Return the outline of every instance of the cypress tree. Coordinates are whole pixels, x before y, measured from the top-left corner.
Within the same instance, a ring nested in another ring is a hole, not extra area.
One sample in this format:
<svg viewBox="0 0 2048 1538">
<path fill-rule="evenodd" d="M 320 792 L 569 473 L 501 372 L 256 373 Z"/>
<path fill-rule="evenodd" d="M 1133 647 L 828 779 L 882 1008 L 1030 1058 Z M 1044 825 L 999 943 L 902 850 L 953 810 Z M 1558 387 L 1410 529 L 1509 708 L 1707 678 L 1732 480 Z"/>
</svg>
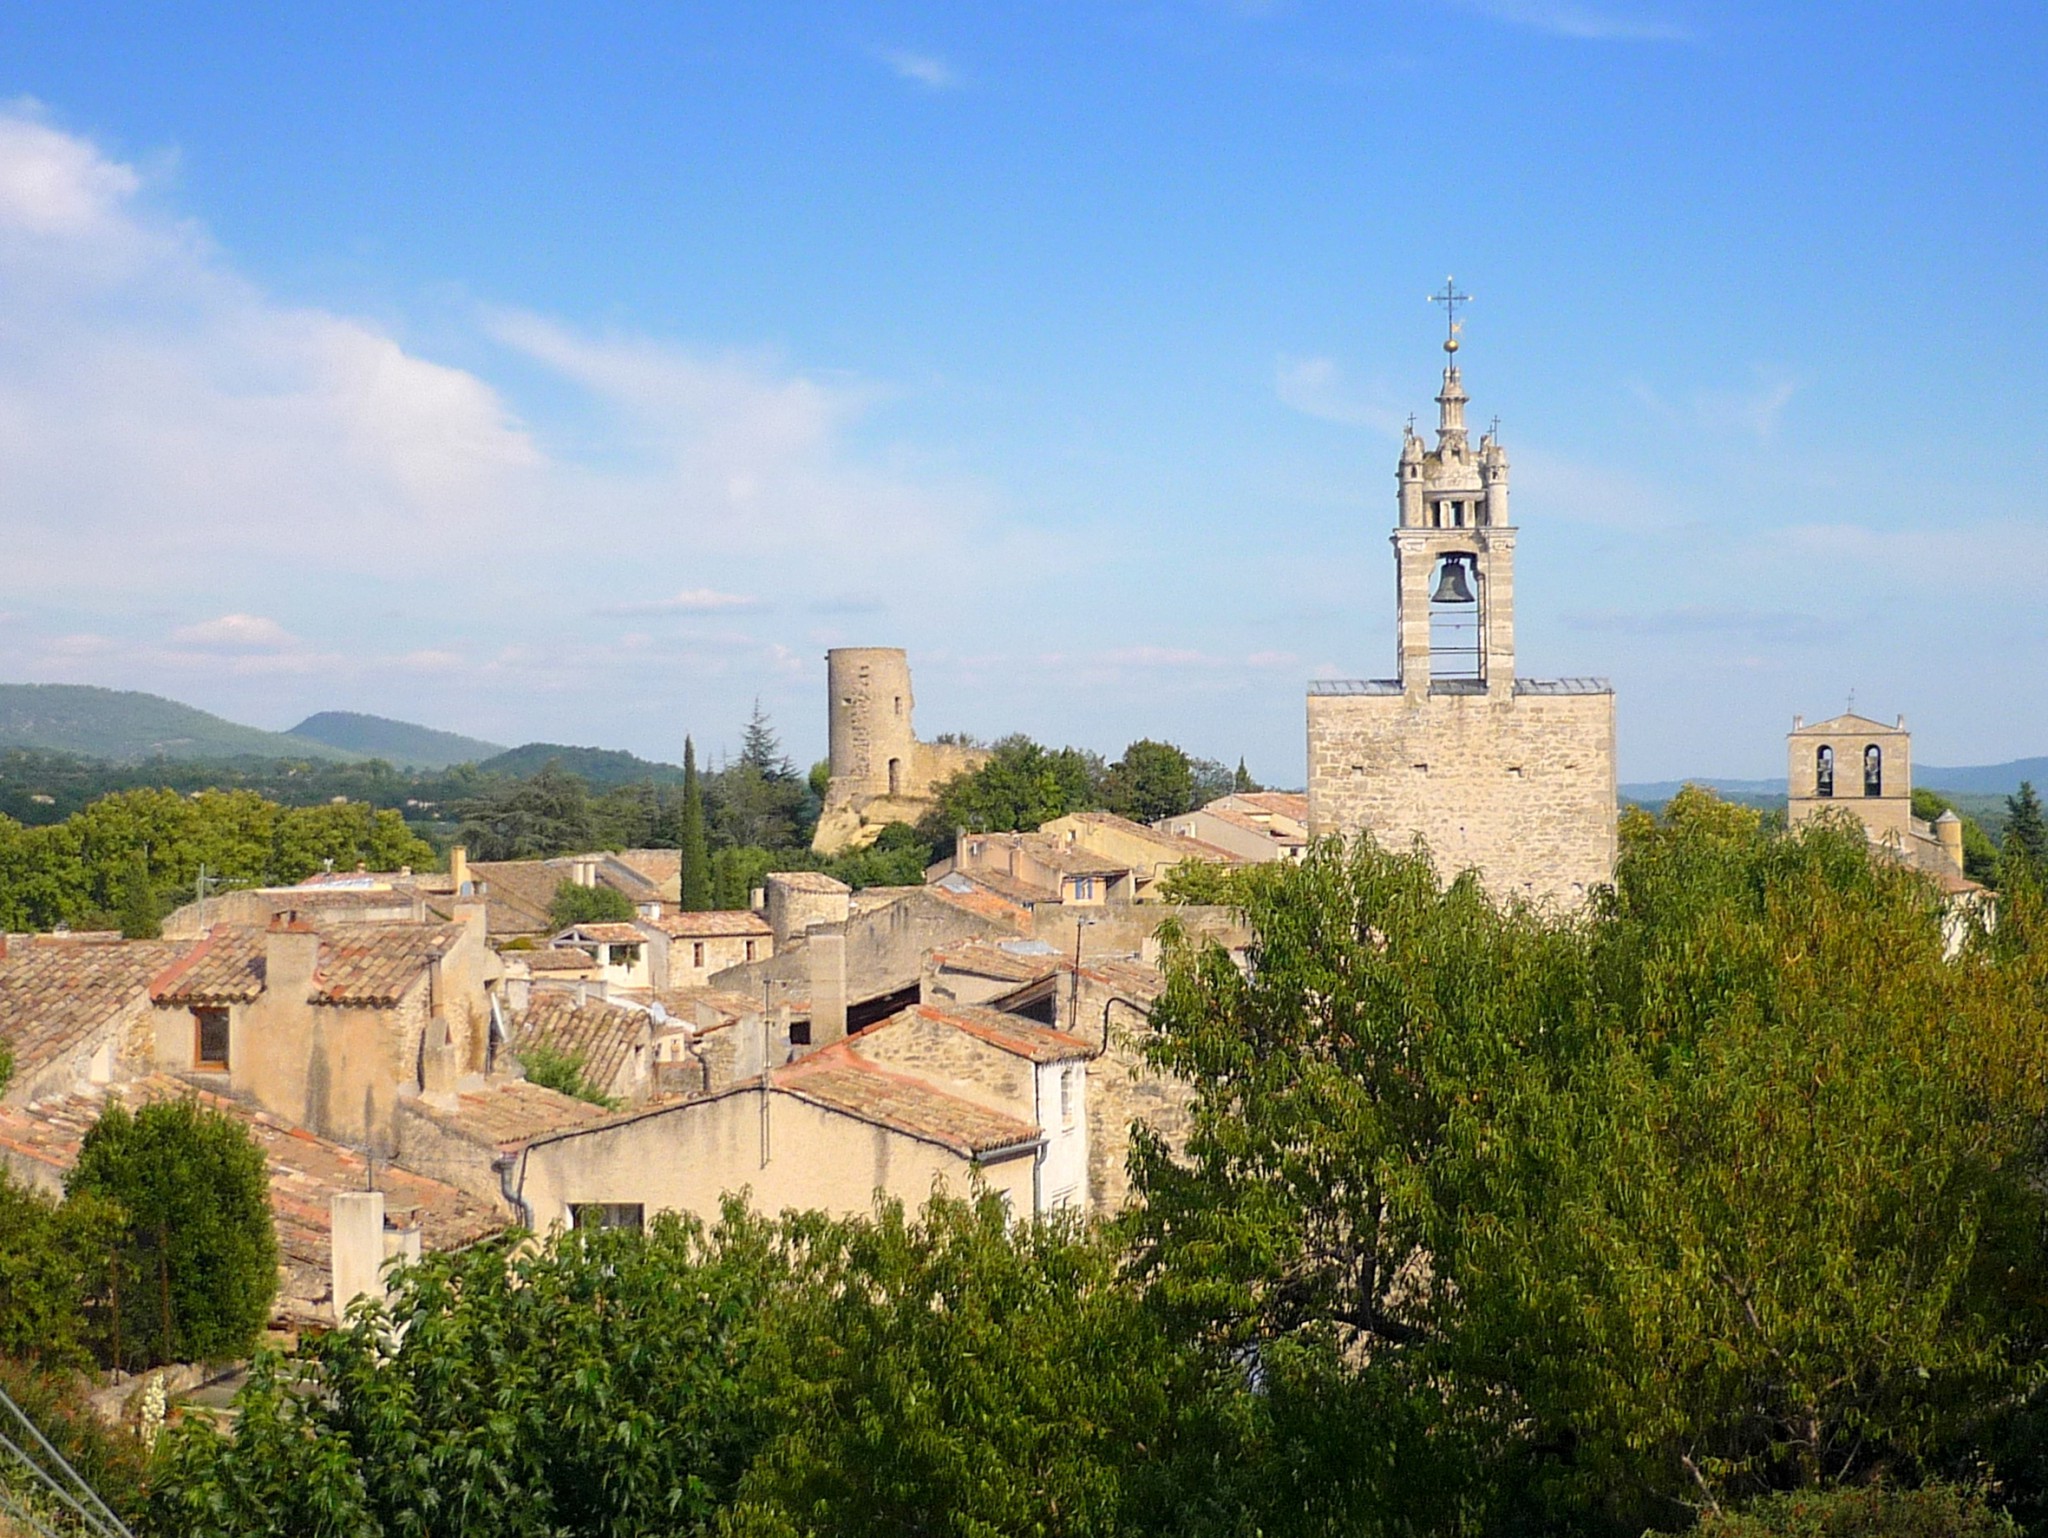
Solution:
<svg viewBox="0 0 2048 1538">
<path fill-rule="evenodd" d="M 713 906 L 711 865 L 706 837 L 703 801 L 692 740 L 686 737 L 684 760 L 684 783 L 681 833 L 679 838 L 681 865 L 681 906 L 686 911 L 705 911 Z"/>
<path fill-rule="evenodd" d="M 2048 873 L 2048 824 L 2044 824 L 2043 808 L 2031 782 L 2023 781 L 2016 796 L 2007 797 L 2007 819 L 2002 842 L 2003 860 L 2022 866 L 2038 880 Z"/>
<path fill-rule="evenodd" d="M 161 913 L 156 892 L 150 880 L 144 855 L 138 850 L 123 867 L 117 898 L 117 914 L 122 936 L 126 939 L 155 939 L 161 936 Z"/>
</svg>

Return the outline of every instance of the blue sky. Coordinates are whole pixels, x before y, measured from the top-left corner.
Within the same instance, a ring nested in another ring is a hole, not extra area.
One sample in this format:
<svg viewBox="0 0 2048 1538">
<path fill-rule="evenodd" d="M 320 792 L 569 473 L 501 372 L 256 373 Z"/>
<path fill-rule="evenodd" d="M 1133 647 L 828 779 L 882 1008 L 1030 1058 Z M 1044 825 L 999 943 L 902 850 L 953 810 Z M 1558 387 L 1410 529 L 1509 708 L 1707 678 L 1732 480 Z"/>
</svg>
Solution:
<svg viewBox="0 0 2048 1538">
<path fill-rule="evenodd" d="M 911 648 L 922 731 L 1025 732 L 1109 751 L 1149 734 L 1298 783 L 1306 678 L 1390 672 L 1392 472 L 1402 418 L 1433 413 L 1440 321 L 1422 296 L 1452 271 L 1474 295 L 1462 353 L 1475 422 L 1498 414 L 1515 469 L 1522 669 L 1615 679 L 1623 778 L 1777 774 L 1792 713 L 1906 713 L 1924 762 L 1980 762 L 2048 751 L 2048 383 L 2043 363 L 2048 17 L 2038 6 L 1735 6 L 1676 0 L 1163 3 L 1069 0 L 1033 5 L 286 7 L 0 6 L 0 677 L 150 688 L 262 725 L 326 708 L 371 709 L 511 741 L 550 737 L 676 757 L 684 730 L 725 748 L 757 696 L 803 759 L 823 752 L 823 648 L 892 643 Z"/>
</svg>

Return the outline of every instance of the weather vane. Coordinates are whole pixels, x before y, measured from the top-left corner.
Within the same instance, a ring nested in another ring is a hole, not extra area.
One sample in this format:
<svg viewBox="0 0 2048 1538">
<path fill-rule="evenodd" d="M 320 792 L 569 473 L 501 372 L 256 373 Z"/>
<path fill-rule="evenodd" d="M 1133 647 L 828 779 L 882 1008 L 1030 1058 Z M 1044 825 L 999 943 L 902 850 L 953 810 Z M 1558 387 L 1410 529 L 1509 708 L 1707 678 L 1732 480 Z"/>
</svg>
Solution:
<svg viewBox="0 0 2048 1538">
<path fill-rule="evenodd" d="M 1440 302 L 1446 305 L 1447 336 L 1443 349 L 1448 353 L 1455 353 L 1459 346 L 1457 335 L 1462 326 L 1455 316 L 1458 305 L 1472 303 L 1472 296 L 1457 292 L 1454 278 L 1447 277 L 1444 292 L 1427 295 L 1431 302 Z"/>
</svg>

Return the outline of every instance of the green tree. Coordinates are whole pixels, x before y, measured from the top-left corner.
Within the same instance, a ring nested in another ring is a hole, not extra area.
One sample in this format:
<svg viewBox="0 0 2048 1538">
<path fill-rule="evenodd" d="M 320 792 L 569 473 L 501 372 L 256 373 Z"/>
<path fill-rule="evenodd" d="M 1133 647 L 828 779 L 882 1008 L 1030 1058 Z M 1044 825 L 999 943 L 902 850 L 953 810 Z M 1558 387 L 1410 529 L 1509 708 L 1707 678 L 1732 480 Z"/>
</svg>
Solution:
<svg viewBox="0 0 2048 1538">
<path fill-rule="evenodd" d="M 1057 1222 L 1014 1228 L 1000 1199 L 982 1194 L 970 1200 L 935 1199 L 915 1219 L 886 1204 L 873 1220 L 813 1226 L 770 1364 L 772 1436 L 743 1480 L 734 1532 L 826 1532 L 860 1538 L 924 1532 L 1046 1534 L 1185 1533 L 1210 1494 L 1222 1447 L 1203 1413 L 1218 1391 L 1216 1369 L 1165 1336 L 1158 1320 L 1117 1278 L 1114 1248 Z"/>
<path fill-rule="evenodd" d="M 124 1216 L 123 1230 L 111 1253 L 107 1287 L 108 1361 L 130 1369 L 172 1361 L 224 1361 L 248 1355 L 269 1314 L 277 1282 L 277 1256 L 265 1160 L 239 1123 L 190 1101 L 159 1101 L 132 1112 L 111 1104 L 82 1140 L 78 1160 L 66 1180 L 67 1204 L 87 1195 L 115 1205 Z"/>
<path fill-rule="evenodd" d="M 161 913 L 145 855 L 138 850 L 128 858 L 123 872 L 116 911 L 122 936 L 127 939 L 153 939 L 161 936 Z"/>
<path fill-rule="evenodd" d="M 1020 734 L 1000 740 L 981 767 L 952 776 L 935 794 L 935 807 L 917 826 L 931 848 L 940 853 L 950 851 L 956 828 L 989 831 L 1034 830 L 1050 819 L 1098 806 L 1097 784 L 1102 772 L 1099 761 L 1076 749 L 1049 750 Z"/>
<path fill-rule="evenodd" d="M 1129 744 L 1122 758 L 1108 769 L 1102 780 L 1101 799 L 1104 809 L 1144 824 L 1190 811 L 1197 803 L 1195 765 L 1185 752 L 1172 744 L 1143 739 Z"/>
<path fill-rule="evenodd" d="M 77 1196 L 61 1204 L 16 1182 L 0 1169 L 0 1357 L 40 1363 L 57 1370 L 90 1367 L 97 1342 L 91 1315 L 107 1282 L 108 1258 L 120 1238 L 124 1217 L 120 1209 L 97 1197 Z"/>
<path fill-rule="evenodd" d="M 2005 967 L 1948 958 L 1940 894 L 1912 871 L 1871 857 L 1862 833 L 1822 826 L 1772 838 L 1754 813 L 1688 790 L 1660 821 L 1630 814 L 1615 889 L 1576 923 L 1492 905 L 1468 878 L 1441 891 L 1422 857 L 1325 845 L 1241 893 L 1256 940 L 1249 972 L 1216 949 L 1169 938 L 1166 992 L 1154 1012 L 1160 1060 L 1193 1080 L 1196 1098 L 1185 1163 L 1139 1142 L 1138 1262 L 1160 1303 L 1211 1337 L 1262 1353 L 1279 1344 L 1327 1351 L 1352 1380 L 1426 1411 L 1442 1445 L 1463 1439 L 1492 1501 L 1599 1512 L 1623 1530 L 1687 1521 L 1690 1502 L 1925 1467 L 1991 1408 L 2022 1398 L 2040 1329 L 2041 1115 L 2048 1058 L 2032 996 Z"/>
<path fill-rule="evenodd" d="M 693 741 L 685 736 L 683 800 L 679 841 L 680 857 L 681 907 L 688 912 L 709 910 L 713 903 L 713 883 L 706 829 L 702 787 L 699 780 Z"/>
<path fill-rule="evenodd" d="M 627 1230 L 577 1232 L 540 1245 L 503 1244 L 433 1255 L 398 1275 L 390 1313 L 360 1302 L 343 1327 L 306 1343 L 302 1362 L 258 1359 L 227 1437 L 193 1421 L 173 1430 L 153 1489 L 150 1530 L 166 1538 L 240 1538 L 295 1532 L 326 1538 L 487 1533 L 508 1538 L 707 1532 L 765 1437 L 756 1361 L 788 1302 L 789 1258 L 779 1229 L 732 1209 L 715 1233 L 671 1216 L 656 1217 L 645 1235 Z M 303 1391 L 309 1373 L 322 1391 Z"/>
<path fill-rule="evenodd" d="M 923 836 L 908 824 L 892 823 L 884 826 L 871 845 L 843 854 L 827 862 L 824 867 L 827 873 L 857 889 L 866 887 L 922 885 L 931 854 Z"/>
<path fill-rule="evenodd" d="M 527 1081 L 565 1095 L 610 1109 L 617 1109 L 619 1102 L 585 1077 L 586 1056 L 578 1052 L 567 1052 L 542 1042 L 532 1042 L 519 1049 L 518 1056 Z"/>
<path fill-rule="evenodd" d="M 1233 776 L 1231 789 L 1233 793 L 1256 793 L 1262 788 L 1249 772 L 1246 766 L 1245 760 L 1241 757 Z"/>
<path fill-rule="evenodd" d="M 1708 1512 L 1696 1530 L 1697 1538 L 2018 1538 L 2022 1530 L 2011 1518 L 1986 1502 L 1981 1492 L 1940 1484 L 1907 1491 L 1877 1484 L 1856 1489 L 1790 1493 L 1765 1498 L 1735 1513 Z"/>
<path fill-rule="evenodd" d="M 2038 880 L 2048 875 L 2048 821 L 2044 821 L 2043 808 L 2031 782 L 2023 781 L 2016 795 L 2006 798 L 2007 814 L 2001 846 L 2003 859 L 2023 868 Z"/>
<path fill-rule="evenodd" d="M 616 889 L 605 885 L 584 886 L 565 880 L 556 887 L 550 903 L 549 920 L 555 932 L 579 924 L 630 922 L 638 915 L 631 899 Z"/>
<path fill-rule="evenodd" d="M 596 846 L 595 827 L 586 782 L 562 769 L 558 761 L 551 760 L 529 780 L 498 782 L 456 808 L 462 820 L 459 838 L 476 860 L 538 859 L 586 851 Z"/>
</svg>

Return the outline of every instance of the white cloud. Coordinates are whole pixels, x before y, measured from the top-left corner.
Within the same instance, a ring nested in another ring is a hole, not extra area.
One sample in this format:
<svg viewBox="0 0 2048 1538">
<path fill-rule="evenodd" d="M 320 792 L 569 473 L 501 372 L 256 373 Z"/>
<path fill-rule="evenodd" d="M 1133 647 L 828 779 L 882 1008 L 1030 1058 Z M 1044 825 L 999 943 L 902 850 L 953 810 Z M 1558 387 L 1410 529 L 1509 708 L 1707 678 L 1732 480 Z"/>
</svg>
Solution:
<svg viewBox="0 0 2048 1538">
<path fill-rule="evenodd" d="M 1275 390 L 1282 403 L 1295 411 L 1322 420 L 1394 434 L 1400 431 L 1407 415 L 1391 404 L 1388 392 L 1364 390 L 1347 380 L 1338 362 L 1326 356 L 1282 357 L 1276 362 Z"/>
<path fill-rule="evenodd" d="M 932 91 L 957 90 L 963 83 L 962 78 L 952 65 L 936 54 L 902 49 L 878 49 L 875 56 L 900 78 L 912 82 Z"/>
<path fill-rule="evenodd" d="M 668 598 L 615 604 L 599 609 L 600 613 L 622 616 L 668 613 L 704 613 L 758 608 L 759 600 L 750 596 L 728 593 L 709 588 L 697 588 L 682 591 Z"/>
<path fill-rule="evenodd" d="M 1776 435 L 1784 412 L 1802 387 L 1801 382 L 1774 368 L 1757 366 L 1754 383 L 1746 388 L 1707 389 L 1695 392 L 1685 404 L 1674 404 L 1640 381 L 1631 386 L 1633 393 L 1656 415 L 1672 426 L 1714 434 L 1750 436 L 1766 442 Z"/>
<path fill-rule="evenodd" d="M 32 237 L 74 237 L 103 229 L 117 218 L 120 207 L 140 189 L 140 179 L 131 168 L 102 159 L 87 143 L 40 122 L 34 103 L 22 101 L 0 116 L 0 229 Z"/>
<path fill-rule="evenodd" d="M 1629 6 L 1583 4 L 1568 0 L 1455 0 L 1463 7 L 1505 22 L 1559 37 L 1585 41 L 1630 41 L 1695 42 L 1696 32 L 1682 23 Z"/>
<path fill-rule="evenodd" d="M 170 635 L 171 644 L 199 650 L 230 652 L 279 651 L 298 648 L 302 643 L 274 619 L 242 613 L 232 613 L 179 628 Z"/>
</svg>

